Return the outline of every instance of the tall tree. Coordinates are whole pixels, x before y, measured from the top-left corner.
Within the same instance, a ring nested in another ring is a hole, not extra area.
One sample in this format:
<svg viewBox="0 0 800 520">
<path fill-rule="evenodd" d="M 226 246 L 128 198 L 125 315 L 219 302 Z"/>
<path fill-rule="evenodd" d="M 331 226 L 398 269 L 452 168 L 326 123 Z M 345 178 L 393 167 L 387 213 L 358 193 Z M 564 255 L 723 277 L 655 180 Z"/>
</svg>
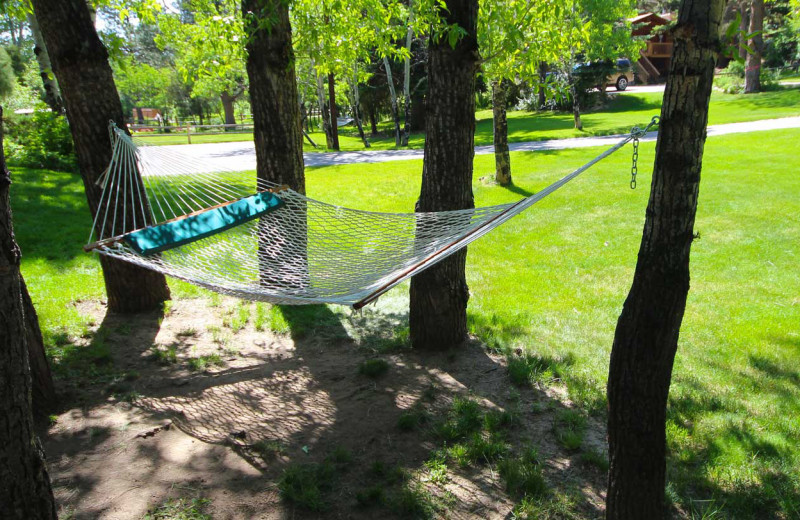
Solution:
<svg viewBox="0 0 800 520">
<path fill-rule="evenodd" d="M 675 46 L 664 96 L 651 191 L 640 249 L 632 286 L 618 321 L 612 349 L 608 382 L 608 428 L 610 461 L 606 514 L 608 519 L 655 519 L 668 517 L 665 505 L 666 442 L 665 431 L 666 407 L 672 372 L 689 285 L 689 262 L 694 226 L 710 97 L 717 54 L 721 48 L 719 31 L 725 0 L 682 0 L 674 32 Z"/>
<path fill-rule="evenodd" d="M 749 32 L 750 38 L 748 43 L 752 52 L 748 52 L 745 61 L 745 93 L 756 93 L 761 91 L 760 73 L 761 71 L 763 47 L 764 0 L 752 0 L 749 23 Z"/>
<path fill-rule="evenodd" d="M 109 121 L 124 122 L 124 116 L 108 60 L 108 52 L 98 37 L 85 0 L 32 0 L 33 7 L 41 28 L 62 93 L 91 215 L 96 214 L 103 189 L 96 182 L 111 161 L 111 144 L 108 129 Z M 113 312 L 136 312 L 158 308 L 170 295 L 164 275 L 101 255 L 101 260 L 108 299 L 109 310 Z M 133 209 L 131 205 L 125 218 L 129 221 L 128 229 L 132 229 Z M 119 229 L 104 229 L 105 236 L 117 234 Z"/>
<path fill-rule="evenodd" d="M 480 59 L 477 36 L 478 0 L 455 0 L 447 3 L 447 10 L 440 7 L 438 13 L 447 29 L 438 31 L 429 41 L 428 80 L 426 134 L 421 191 L 416 210 L 422 212 L 464 209 L 474 207 L 472 188 L 475 118 L 475 84 L 477 67 Z M 469 293 L 465 275 L 466 249 L 462 249 L 438 264 L 412 278 L 410 294 L 410 334 L 413 347 L 423 349 L 445 349 L 461 344 L 467 337 L 466 309 Z"/>
<path fill-rule="evenodd" d="M 9 198 L 10 174 L 6 168 L 2 147 L 2 131 L 0 128 L 0 517 L 7 519 L 57 519 L 55 503 L 42 449 L 34 430 L 31 409 L 31 375 L 29 365 L 27 341 L 28 337 L 23 293 L 24 285 L 20 271 L 20 251 L 14 239 Z"/>
<path fill-rule="evenodd" d="M 61 95 L 53 73 L 49 55 L 36 18 L 32 12 L 28 12 L 27 17 L 34 42 L 34 48 L 33 52 L 36 57 L 44 91 L 44 100 L 54 113 L 60 113 L 62 109 Z"/>
</svg>

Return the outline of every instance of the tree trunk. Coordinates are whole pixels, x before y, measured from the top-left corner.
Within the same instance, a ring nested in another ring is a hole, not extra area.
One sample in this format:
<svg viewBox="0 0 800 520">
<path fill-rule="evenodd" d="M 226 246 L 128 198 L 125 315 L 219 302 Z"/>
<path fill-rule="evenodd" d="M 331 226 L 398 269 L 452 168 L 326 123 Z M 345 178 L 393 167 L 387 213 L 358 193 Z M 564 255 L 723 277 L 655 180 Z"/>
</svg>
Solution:
<svg viewBox="0 0 800 520">
<path fill-rule="evenodd" d="M 390 93 L 391 107 L 395 130 L 396 147 L 401 145 L 401 137 L 399 113 L 399 107 L 390 63 L 387 57 L 384 55 L 383 60 L 387 78 L 387 83 Z"/>
<path fill-rule="evenodd" d="M 546 94 L 545 90 L 543 86 L 547 79 L 548 65 L 544 62 L 540 62 L 538 66 L 538 76 L 540 84 L 537 90 L 537 101 L 538 105 L 537 109 L 541 110 L 545 107 L 547 100 Z"/>
<path fill-rule="evenodd" d="M 27 342 L 31 317 L 26 317 L 23 293 L 23 283 L 20 271 L 20 251 L 14 239 L 9 198 L 10 177 L 4 167 L 0 174 L 0 517 L 6 519 L 57 519 L 56 508 L 43 451 L 34 430 L 31 408 L 31 378 L 28 355 L 29 346 Z"/>
<path fill-rule="evenodd" d="M 361 139 L 366 149 L 371 147 L 371 146 L 366 137 L 364 132 L 359 108 L 360 106 L 360 99 L 358 83 L 358 66 L 357 63 L 354 67 L 354 74 L 352 86 L 353 104 L 352 106 L 354 119 Z"/>
<path fill-rule="evenodd" d="M 667 516 L 664 499 L 666 464 L 665 416 L 673 364 L 689 286 L 689 264 L 710 98 L 717 52 L 720 47 L 719 34 L 725 0 L 682 1 L 674 34 L 675 47 L 664 96 L 651 191 L 640 249 L 632 286 L 618 321 L 611 356 L 607 390 L 609 407 L 608 428 L 610 461 L 606 519 L 659 519 Z"/>
<path fill-rule="evenodd" d="M 50 368 L 46 355 L 43 339 L 37 315 L 24 280 L 20 274 L 21 286 L 27 333 L 26 337 L 32 385 L 32 396 L 33 412 L 35 416 L 44 416 L 57 405 L 57 398 Z"/>
<path fill-rule="evenodd" d="M 316 88 L 322 121 L 323 130 L 326 136 L 326 144 L 328 149 L 334 149 L 333 135 L 331 129 L 331 121 L 329 108 L 325 100 L 324 83 L 323 79 L 315 69 Z"/>
<path fill-rule="evenodd" d="M 507 80 L 497 80 L 492 83 L 493 134 L 494 150 L 496 169 L 495 179 L 497 183 L 503 186 L 510 185 L 512 181 L 511 177 L 510 156 L 508 142 L 508 130 L 506 110 L 507 92 Z"/>
<path fill-rule="evenodd" d="M 416 210 L 422 212 L 474 208 L 472 189 L 475 119 L 475 79 L 480 56 L 477 41 L 478 0 L 455 0 L 448 3 L 448 11 L 441 10 L 447 24 L 457 24 L 467 32 L 452 48 L 445 38 L 429 40 L 428 80 L 428 109 L 421 193 Z M 465 274 L 466 248 L 412 278 L 410 294 L 410 335 L 413 347 L 420 349 L 446 349 L 461 344 L 467 337 L 466 309 L 469 295 Z"/>
<path fill-rule="evenodd" d="M 371 132 L 371 136 L 375 138 L 378 134 L 377 121 L 377 115 L 376 110 L 373 106 L 369 112 L 369 116 Z"/>
<path fill-rule="evenodd" d="M 409 12 L 408 25 L 405 44 L 407 55 L 404 60 L 404 82 L 403 86 L 404 96 L 404 126 L 401 144 L 403 146 L 408 146 L 411 130 L 411 98 L 410 87 L 411 73 L 410 69 L 411 51 L 413 36 L 413 30 L 412 26 L 414 18 L 413 9 L 413 0 L 409 0 Z"/>
<path fill-rule="evenodd" d="M 335 87 L 335 78 L 333 73 L 328 73 L 328 80 L 329 101 L 330 115 L 330 119 L 331 125 L 330 125 L 332 144 L 332 149 L 338 151 L 340 147 L 338 135 L 338 114 L 336 106 Z"/>
<path fill-rule="evenodd" d="M 247 69 L 249 81 L 251 106 L 253 117 L 258 180 L 287 185 L 299 193 L 305 193 L 304 162 L 302 151 L 302 130 L 295 73 L 295 60 L 292 44 L 292 35 L 287 2 L 280 0 L 242 0 L 242 12 L 254 14 L 246 19 L 247 45 Z M 306 250 L 306 232 L 287 229 L 281 240 L 273 240 L 274 233 L 260 235 L 258 252 L 262 281 L 272 276 L 271 264 L 290 258 L 296 263 L 297 278 L 293 280 L 282 280 L 282 283 L 301 287 L 307 284 L 307 262 L 304 255 L 297 255 L 297 249 Z M 293 256 L 286 252 L 287 247 L 295 251 Z"/>
<path fill-rule="evenodd" d="M 108 127 L 109 121 L 124 122 L 124 115 L 108 61 L 108 55 L 92 23 L 86 3 L 82 0 L 33 0 L 34 11 L 41 28 L 64 101 L 90 211 L 94 218 L 103 189 L 95 183 L 111 161 L 112 152 Z M 100 259 L 103 271 L 108 299 L 108 309 L 113 312 L 137 312 L 159 308 L 170 296 L 164 275 L 101 255 Z M 131 230 L 134 208 L 131 204 L 124 219 Z M 114 236 L 123 223 L 118 221 L 118 228 L 104 230 L 104 236 Z M 135 200 L 134 186 L 130 186 L 130 200 Z"/>
<path fill-rule="evenodd" d="M 739 6 L 740 13 L 739 36 L 739 55 L 740 59 L 746 61 L 748 55 L 745 37 L 748 31 L 749 25 L 750 0 L 742 0 Z"/>
<path fill-rule="evenodd" d="M 236 97 L 231 95 L 228 91 L 223 91 L 220 96 L 224 114 L 224 124 L 229 125 L 236 125 L 235 113 L 235 109 L 234 104 Z"/>
<path fill-rule="evenodd" d="M 569 72 L 569 82 L 570 94 L 572 98 L 572 103 L 574 123 L 574 128 L 578 130 L 582 130 L 582 124 L 580 114 L 580 105 L 574 76 Z"/>
<path fill-rule="evenodd" d="M 59 89 L 52 72 L 52 67 L 49 55 L 40 30 L 37 20 L 33 13 L 28 13 L 27 18 L 29 23 L 34 44 L 34 53 L 36 57 L 43 86 L 44 92 L 44 101 L 54 113 L 61 113 L 63 108 Z"/>
<path fill-rule="evenodd" d="M 748 41 L 749 46 L 753 52 L 747 54 L 745 69 L 745 93 L 756 93 L 761 91 L 760 73 L 762 64 L 763 40 L 764 0 L 752 0 L 752 5 L 749 24 L 749 33 L 754 34 Z"/>
</svg>

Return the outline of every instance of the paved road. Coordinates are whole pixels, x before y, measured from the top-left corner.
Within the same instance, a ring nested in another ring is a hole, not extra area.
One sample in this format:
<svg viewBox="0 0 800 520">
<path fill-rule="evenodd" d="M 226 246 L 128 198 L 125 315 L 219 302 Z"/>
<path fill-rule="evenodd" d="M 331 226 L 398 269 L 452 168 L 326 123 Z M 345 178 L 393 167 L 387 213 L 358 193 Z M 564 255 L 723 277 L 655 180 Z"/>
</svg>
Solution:
<svg viewBox="0 0 800 520">
<path fill-rule="evenodd" d="M 220 143 L 150 147 L 143 148 L 145 159 L 155 168 L 163 160 L 173 165 L 182 164 L 187 171 L 240 171 L 253 170 L 257 167 L 253 142 L 236 142 L 234 143 Z M 423 159 L 423 150 L 419 149 L 402 150 L 310 153 L 304 153 L 306 166 L 323 166 L 358 163 L 371 163 L 417 159 Z M 604 146 L 609 146 L 619 141 L 623 136 L 615 136 L 575 138 L 515 143 L 509 145 L 511 151 L 537 151 Z M 715 125 L 708 127 L 708 137 L 738 133 L 794 128 L 800 128 L 800 117 L 784 118 L 749 122 Z M 480 155 L 493 153 L 493 145 L 475 147 L 475 153 Z M 655 141 L 656 132 L 650 132 L 642 141 Z"/>
</svg>

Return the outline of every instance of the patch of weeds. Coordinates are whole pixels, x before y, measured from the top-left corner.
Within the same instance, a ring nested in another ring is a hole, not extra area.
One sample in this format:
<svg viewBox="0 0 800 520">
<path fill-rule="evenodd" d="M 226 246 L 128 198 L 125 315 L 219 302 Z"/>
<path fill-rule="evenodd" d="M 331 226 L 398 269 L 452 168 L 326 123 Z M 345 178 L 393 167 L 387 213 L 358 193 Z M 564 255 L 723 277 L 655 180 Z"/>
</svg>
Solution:
<svg viewBox="0 0 800 520">
<path fill-rule="evenodd" d="M 126 372 L 125 372 L 123 376 L 124 380 L 129 382 L 134 381 L 140 378 L 140 374 L 138 371 L 134 370 L 130 370 Z"/>
<path fill-rule="evenodd" d="M 384 504 L 386 500 L 384 486 L 380 484 L 376 484 L 356 493 L 356 501 L 360 507 L 370 507 Z"/>
<path fill-rule="evenodd" d="M 250 306 L 244 302 L 239 302 L 236 307 L 227 314 L 223 320 L 223 326 L 229 328 L 234 333 L 241 331 L 247 324 L 250 318 Z"/>
<path fill-rule="evenodd" d="M 130 323 L 123 323 L 116 327 L 115 331 L 117 334 L 124 335 L 129 335 L 132 331 L 132 327 Z"/>
<path fill-rule="evenodd" d="M 255 315 L 253 323 L 255 331 L 262 332 L 265 330 L 268 323 L 270 314 L 268 305 L 262 302 L 257 302 L 255 305 Z"/>
<path fill-rule="evenodd" d="M 502 439 L 495 435 L 489 435 L 487 436 L 480 432 L 475 432 L 467 441 L 454 444 L 447 448 L 447 453 L 451 460 L 461 467 L 465 468 L 475 464 L 483 464 L 493 462 L 507 455 L 510 450 L 509 445 Z"/>
<path fill-rule="evenodd" d="M 494 433 L 507 430 L 508 429 L 519 422 L 519 418 L 513 413 L 507 410 L 490 410 L 484 417 L 484 428 L 491 433 Z"/>
<path fill-rule="evenodd" d="M 508 493 L 514 496 L 540 497 L 545 495 L 548 489 L 547 484 L 542 473 L 542 469 L 537 457 L 532 457 L 530 453 L 525 453 L 520 457 L 503 459 L 498 464 L 498 471 L 505 484 L 505 488 Z"/>
<path fill-rule="evenodd" d="M 57 424 L 59 419 L 58 415 L 49 415 L 48 418 L 48 422 L 49 426 L 53 426 Z"/>
<path fill-rule="evenodd" d="M 151 356 L 158 364 L 167 365 L 177 363 L 177 347 L 174 345 L 164 346 L 158 345 L 154 345 L 150 348 Z"/>
<path fill-rule="evenodd" d="M 535 414 L 539 414 L 542 413 L 547 410 L 547 405 L 544 403 L 540 401 L 536 401 L 530 405 L 530 409 L 531 413 Z"/>
<path fill-rule="evenodd" d="M 223 330 L 217 326 L 210 326 L 206 328 L 212 335 L 212 342 L 220 346 L 224 346 L 227 345 L 230 339 L 230 334 Z"/>
<path fill-rule="evenodd" d="M 581 452 L 580 459 L 583 464 L 589 466 L 593 466 L 603 472 L 607 472 L 609 468 L 609 462 L 607 453 L 593 448 L 590 448 Z"/>
<path fill-rule="evenodd" d="M 534 386 L 550 384 L 555 381 L 561 380 L 567 372 L 569 367 L 575 362 L 571 354 L 561 359 L 546 357 L 526 353 L 521 355 L 511 355 L 507 357 L 509 377 L 512 383 L 519 386 L 530 385 Z"/>
<path fill-rule="evenodd" d="M 135 390 L 130 391 L 116 396 L 118 400 L 129 403 L 133 404 L 141 398 L 141 394 Z"/>
<path fill-rule="evenodd" d="M 586 428 L 587 422 L 586 418 L 580 411 L 573 409 L 562 409 L 556 413 L 553 429 L 557 441 L 563 448 L 569 451 L 574 451 L 580 449 Z"/>
<path fill-rule="evenodd" d="M 291 330 L 290 326 L 280 306 L 271 306 L 269 309 L 269 320 L 268 318 L 269 329 L 274 332 L 280 334 L 288 334 Z"/>
<path fill-rule="evenodd" d="M 326 461 L 335 464 L 339 465 L 346 464 L 352 461 L 353 457 L 351 452 L 345 448 L 340 446 L 336 446 L 332 451 L 326 458 Z"/>
<path fill-rule="evenodd" d="M 443 451 L 437 450 L 432 453 L 432 457 L 423 463 L 426 468 L 428 473 L 428 481 L 429 481 L 437 485 L 443 485 L 447 483 L 449 479 L 446 461 L 447 459 L 447 454 Z"/>
<path fill-rule="evenodd" d="M 578 508 L 578 501 L 574 496 L 556 491 L 539 496 L 525 496 L 515 507 L 512 512 L 513 518 L 521 520 L 581 520 L 585 517 Z"/>
<path fill-rule="evenodd" d="M 605 384 L 592 378 L 578 377 L 573 373 L 564 378 L 566 384 L 569 397 L 576 407 L 586 410 L 591 415 L 600 415 L 604 413 L 607 408 L 607 401 L 605 389 Z"/>
<path fill-rule="evenodd" d="M 189 368 L 194 371 L 201 371 L 213 366 L 223 366 L 225 364 L 220 355 L 215 353 L 191 358 L 188 361 Z"/>
<path fill-rule="evenodd" d="M 232 347 L 228 346 L 223 349 L 223 354 L 227 357 L 236 357 L 240 354 L 240 349 L 236 347 Z"/>
<path fill-rule="evenodd" d="M 262 440 L 255 443 L 251 446 L 252 450 L 260 456 L 265 461 L 269 461 L 273 460 L 280 455 L 284 455 L 286 452 L 286 448 L 280 441 L 274 440 Z"/>
<path fill-rule="evenodd" d="M 389 364 L 386 360 L 378 358 L 366 360 L 360 363 L 358 369 L 358 373 L 371 378 L 376 379 L 386 374 L 389 369 Z"/>
<path fill-rule="evenodd" d="M 205 513 L 204 511 L 210 501 L 206 499 L 199 498 L 189 499 L 182 498 L 178 499 L 170 499 L 154 509 L 150 510 L 144 517 L 144 520 L 212 520 L 211 515 Z"/>
<path fill-rule="evenodd" d="M 368 475 L 374 479 L 381 479 L 385 484 L 390 485 L 407 480 L 408 476 L 405 469 L 398 465 L 387 467 L 385 463 L 380 461 L 373 462 L 368 471 Z"/>
<path fill-rule="evenodd" d="M 394 512 L 399 515 L 412 518 L 425 520 L 434 518 L 437 511 L 435 500 L 422 484 L 416 483 L 404 486 L 388 500 L 388 507 Z"/>
<path fill-rule="evenodd" d="M 209 298 L 209 306 L 215 308 L 220 307 L 222 302 L 222 296 L 218 293 L 211 293 L 210 297 Z"/>
<path fill-rule="evenodd" d="M 335 473 L 333 464 L 326 462 L 321 464 L 293 464 L 286 468 L 278 482 L 278 488 L 283 499 L 293 503 L 299 507 L 314 511 L 322 511 L 328 507 L 324 494 L 331 489 Z"/>
<path fill-rule="evenodd" d="M 188 328 L 181 330 L 176 333 L 176 337 L 180 338 L 184 338 L 195 337 L 198 333 L 197 329 L 196 329 L 192 327 L 188 327 Z"/>
<path fill-rule="evenodd" d="M 449 442 L 458 441 L 479 430 L 483 424 L 483 414 L 478 403 L 472 400 L 458 397 L 454 399 L 453 404 L 446 416 L 445 420 L 434 426 L 434 434 L 440 439 Z"/>
<path fill-rule="evenodd" d="M 168 316 L 172 313 L 174 306 L 174 302 L 171 300 L 167 300 L 162 303 L 163 318 Z"/>
</svg>

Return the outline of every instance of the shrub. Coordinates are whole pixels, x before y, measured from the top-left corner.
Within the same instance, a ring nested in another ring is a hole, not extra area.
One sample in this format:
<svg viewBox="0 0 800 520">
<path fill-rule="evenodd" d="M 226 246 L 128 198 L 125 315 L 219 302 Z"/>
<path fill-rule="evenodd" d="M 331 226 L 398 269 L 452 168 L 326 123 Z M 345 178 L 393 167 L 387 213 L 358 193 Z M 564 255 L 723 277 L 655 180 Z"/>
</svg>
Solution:
<svg viewBox="0 0 800 520">
<path fill-rule="evenodd" d="M 45 109 L 43 105 L 36 108 L 35 112 L 30 116 L 14 117 L 6 119 L 7 139 L 6 153 L 9 164 L 17 166 L 65 171 L 77 171 L 77 161 L 72 140 L 66 119 Z"/>
</svg>

